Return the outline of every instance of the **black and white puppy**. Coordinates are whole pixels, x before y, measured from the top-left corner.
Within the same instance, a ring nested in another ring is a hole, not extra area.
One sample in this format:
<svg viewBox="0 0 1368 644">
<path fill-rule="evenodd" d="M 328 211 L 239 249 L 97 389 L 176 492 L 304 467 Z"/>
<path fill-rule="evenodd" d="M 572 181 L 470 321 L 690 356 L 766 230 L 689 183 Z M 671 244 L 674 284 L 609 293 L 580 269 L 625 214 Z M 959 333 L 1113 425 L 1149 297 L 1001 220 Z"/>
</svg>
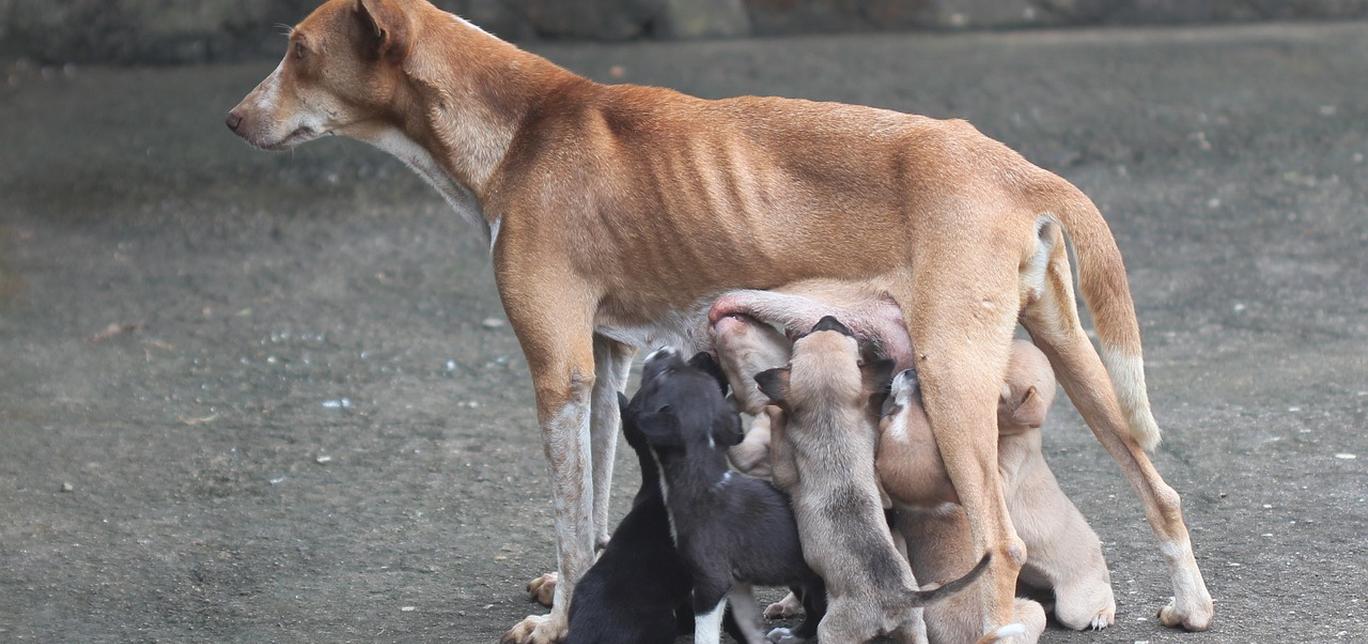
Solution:
<svg viewBox="0 0 1368 644">
<path fill-rule="evenodd" d="M 662 349 L 645 359 L 641 386 L 623 416 L 642 433 L 661 474 L 660 485 L 676 549 L 692 579 L 696 644 L 717 644 L 728 598 L 737 623 L 749 644 L 765 642 L 759 628 L 760 611 L 750 591 L 756 585 L 796 588 L 804 601 L 806 620 L 789 639 L 811 638 L 825 610 L 825 592 L 821 581 L 804 560 L 796 523 L 787 497 L 769 482 L 732 473 L 727 466 L 726 450 L 744 438 L 739 416 L 724 399 L 725 376 L 710 355 L 703 352 L 686 363 L 676 350 Z"/>
<path fill-rule="evenodd" d="M 623 413 L 622 431 L 627 442 L 638 457 L 642 481 L 629 512 L 619 524 L 601 555 L 580 581 L 569 612 L 569 633 L 565 644 L 669 644 L 681 633 L 693 630 L 693 612 L 689 594 L 693 586 L 689 571 L 676 551 L 662 494 L 656 462 L 642 434 L 625 412 L 629 401 L 619 393 L 619 408 Z M 738 639 L 743 637 L 732 619 L 725 622 L 729 634 Z"/>
</svg>

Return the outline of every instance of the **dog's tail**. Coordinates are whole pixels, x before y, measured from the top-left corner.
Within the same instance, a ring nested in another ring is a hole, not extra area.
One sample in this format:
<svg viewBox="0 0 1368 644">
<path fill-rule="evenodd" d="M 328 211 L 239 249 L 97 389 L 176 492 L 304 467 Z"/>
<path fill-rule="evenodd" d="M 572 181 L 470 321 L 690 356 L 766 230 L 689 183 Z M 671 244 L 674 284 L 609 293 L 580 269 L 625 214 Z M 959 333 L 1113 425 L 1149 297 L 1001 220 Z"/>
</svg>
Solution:
<svg viewBox="0 0 1368 644">
<path fill-rule="evenodd" d="M 986 553 L 980 561 L 970 572 L 955 580 L 930 590 L 908 590 L 910 604 L 914 607 L 920 607 L 938 601 L 956 593 L 975 581 L 985 572 L 988 567 L 992 557 L 991 553 Z"/>
<path fill-rule="evenodd" d="M 1078 265 L 1078 283 L 1084 301 L 1091 312 L 1101 348 L 1100 355 L 1128 424 L 1131 437 L 1145 450 L 1152 451 L 1160 441 L 1160 431 L 1151 411 L 1144 374 L 1140 331 L 1122 257 L 1109 227 L 1092 201 L 1075 187 L 1062 180 L 1057 180 L 1041 209 L 1056 216 L 1073 245 Z"/>
</svg>

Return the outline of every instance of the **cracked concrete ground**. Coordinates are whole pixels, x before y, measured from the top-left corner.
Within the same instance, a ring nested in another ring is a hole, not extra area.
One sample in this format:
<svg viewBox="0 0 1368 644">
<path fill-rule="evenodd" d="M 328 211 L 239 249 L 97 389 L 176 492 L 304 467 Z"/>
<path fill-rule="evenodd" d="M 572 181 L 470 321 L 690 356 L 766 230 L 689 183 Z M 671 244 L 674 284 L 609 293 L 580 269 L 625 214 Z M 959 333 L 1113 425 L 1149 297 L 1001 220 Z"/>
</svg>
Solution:
<svg viewBox="0 0 1368 644">
<path fill-rule="evenodd" d="M 500 311 L 482 241 L 398 162 L 359 144 L 330 139 L 275 156 L 250 150 L 224 129 L 221 115 L 275 63 L 242 66 L 38 71 L 9 67 L 0 108 L 0 640 L 25 642 L 237 641 L 489 641 L 530 611 L 521 585 L 554 565 L 548 489 L 524 362 Z M 1190 636 L 1161 629 L 1152 615 L 1170 596 L 1162 559 L 1125 480 L 1064 401 L 1046 430 L 1046 452 L 1063 485 L 1102 536 L 1119 603 L 1116 627 L 1101 633 L 1047 632 L 1047 642 L 1362 642 L 1368 635 L 1368 176 L 1368 25 L 794 38 L 710 43 L 537 46 L 552 59 L 597 78 L 666 85 L 701 95 L 776 94 L 864 103 L 970 121 L 1088 191 L 1104 211 L 1125 254 L 1145 337 L 1152 399 L 1166 437 L 1155 462 L 1179 492 L 1218 612 L 1213 631 Z M 617 512 L 637 482 L 635 467 L 625 457 L 617 475 Z"/>
</svg>

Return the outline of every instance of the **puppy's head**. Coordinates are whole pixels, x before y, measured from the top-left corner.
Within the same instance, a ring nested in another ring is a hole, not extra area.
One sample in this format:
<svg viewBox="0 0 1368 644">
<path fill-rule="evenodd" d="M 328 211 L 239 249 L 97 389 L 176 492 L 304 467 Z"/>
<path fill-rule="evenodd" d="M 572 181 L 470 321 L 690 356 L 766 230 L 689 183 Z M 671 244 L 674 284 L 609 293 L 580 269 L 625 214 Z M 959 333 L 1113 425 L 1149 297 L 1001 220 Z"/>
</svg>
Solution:
<svg viewBox="0 0 1368 644">
<path fill-rule="evenodd" d="M 1032 343 L 1022 340 L 1015 340 L 1013 345 L 998 407 L 999 429 L 1001 433 L 1014 433 L 1041 428 L 1056 394 L 1056 381 L 1047 357 Z"/>
<path fill-rule="evenodd" d="M 785 336 L 771 326 L 744 315 L 727 315 L 714 322 L 711 327 L 712 340 L 718 354 L 721 367 L 732 387 L 734 397 L 740 410 L 753 414 L 759 413 L 768 400 L 756 386 L 754 378 L 757 373 L 786 364 L 789 359 L 791 343 Z"/>
<path fill-rule="evenodd" d="M 648 447 L 662 454 L 706 449 L 720 456 L 725 449 L 740 443 L 744 436 L 739 416 L 725 400 L 726 381 L 715 360 L 706 351 L 685 362 L 677 350 L 665 348 L 648 355 L 643 368 L 641 387 L 628 405 L 624 415 L 640 433 Z"/>
<path fill-rule="evenodd" d="M 427 3 L 410 0 L 328 0 L 290 31 L 288 50 L 276 69 L 227 114 L 227 126 L 253 146 L 270 150 L 282 150 L 333 133 L 365 138 L 365 133 L 381 131 L 387 120 L 394 118 L 392 105 L 406 84 L 402 66 L 418 36 L 419 12 L 430 8 Z"/>
<path fill-rule="evenodd" d="M 860 346 L 851 332 L 832 316 L 825 316 L 811 330 L 795 341 L 789 367 L 768 370 L 756 375 L 756 381 L 761 391 L 775 404 L 790 414 L 824 407 L 877 409 L 887 391 L 887 386 L 894 364 L 892 360 L 863 361 Z"/>
</svg>

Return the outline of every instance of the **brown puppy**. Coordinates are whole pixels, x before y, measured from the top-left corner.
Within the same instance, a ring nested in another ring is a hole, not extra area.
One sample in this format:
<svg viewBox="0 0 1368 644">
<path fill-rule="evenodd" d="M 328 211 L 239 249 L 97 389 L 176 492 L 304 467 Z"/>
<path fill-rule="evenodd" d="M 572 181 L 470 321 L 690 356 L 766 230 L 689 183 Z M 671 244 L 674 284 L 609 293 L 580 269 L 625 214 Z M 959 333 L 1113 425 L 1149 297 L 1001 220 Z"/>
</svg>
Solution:
<svg viewBox="0 0 1368 644">
<path fill-rule="evenodd" d="M 987 631 L 1010 620 L 1017 575 L 1027 554 L 1008 516 L 996 465 L 995 405 L 1014 327 L 1020 320 L 1046 352 L 1083 417 L 1134 486 L 1168 563 L 1175 598 L 1159 615 L 1165 625 L 1207 629 L 1213 612 L 1174 490 L 1164 483 L 1144 452 L 1160 440 L 1145 389 L 1140 333 L 1119 249 L 1099 211 L 1077 188 L 960 121 L 944 121 L 873 108 L 770 97 L 703 100 L 665 89 L 593 82 L 519 49 L 422 0 L 329 0 L 294 28 L 280 66 L 228 113 L 227 126 L 257 148 L 281 150 L 333 133 L 359 139 L 398 156 L 428 180 L 490 243 L 493 272 L 507 315 L 527 357 L 550 474 L 560 582 L 552 615 L 530 617 L 506 633 L 509 641 L 543 644 L 563 638 L 570 595 L 608 529 L 608 495 L 619 421 L 615 405 L 635 349 L 667 345 L 696 350 L 702 316 L 713 299 L 729 290 L 766 288 L 816 278 L 885 283 L 904 311 L 936 443 L 968 517 L 976 550 L 995 554 L 987 582 L 977 586 Z M 1082 294 L 1094 314 L 1101 357 L 1080 325 L 1062 233 L 1066 230 L 1075 246 Z"/>
<path fill-rule="evenodd" d="M 926 635 L 916 581 L 888 531 L 874 470 L 877 412 L 881 392 L 892 367 L 891 360 L 861 366 L 857 341 L 835 317 L 825 317 L 805 336 L 796 341 L 789 367 L 769 370 L 755 376 L 760 389 L 783 410 L 782 420 L 773 423 L 772 462 L 774 483 L 790 494 L 806 561 L 825 580 L 828 597 L 827 612 L 818 627 L 818 641 L 830 644 L 862 643 L 880 636 L 891 636 L 899 642 L 925 642 Z"/>
<path fill-rule="evenodd" d="M 1029 553 L 1021 574 L 1022 583 L 1055 593 L 1055 616 L 1065 627 L 1102 629 L 1114 623 L 1115 603 L 1100 542 L 1082 515 L 1062 491 L 1042 455 L 1040 430 L 1055 394 L 1055 382 L 1047 359 L 1031 342 L 1015 340 L 999 406 L 999 461 L 1008 509 Z M 881 420 L 877 467 L 883 487 L 898 509 L 900 530 L 905 538 L 913 568 L 921 579 L 934 582 L 949 578 L 973 564 L 969 526 L 945 474 L 910 371 L 896 376 Z M 976 636 L 982 618 L 971 602 L 953 600 L 928 610 L 926 618 L 932 641 L 952 642 L 967 641 Z M 1017 600 L 1018 617 L 1036 637 L 1044 623 L 1030 617 L 1037 609 Z"/>
<path fill-rule="evenodd" d="M 860 340 L 861 351 L 868 359 L 890 358 L 903 367 L 911 363 L 911 346 L 898 304 L 873 284 L 844 282 L 833 280 L 806 280 L 769 291 L 743 290 L 729 292 L 716 299 L 709 311 L 711 344 L 731 385 L 733 401 L 738 410 L 753 417 L 744 441 L 729 450 L 729 459 L 738 470 L 756 476 L 770 476 L 769 458 L 770 420 L 762 411 L 769 400 L 756 387 L 754 376 L 762 371 L 786 365 L 790 356 L 793 336 L 810 329 L 823 317 L 830 315 L 841 321 Z"/>
</svg>

